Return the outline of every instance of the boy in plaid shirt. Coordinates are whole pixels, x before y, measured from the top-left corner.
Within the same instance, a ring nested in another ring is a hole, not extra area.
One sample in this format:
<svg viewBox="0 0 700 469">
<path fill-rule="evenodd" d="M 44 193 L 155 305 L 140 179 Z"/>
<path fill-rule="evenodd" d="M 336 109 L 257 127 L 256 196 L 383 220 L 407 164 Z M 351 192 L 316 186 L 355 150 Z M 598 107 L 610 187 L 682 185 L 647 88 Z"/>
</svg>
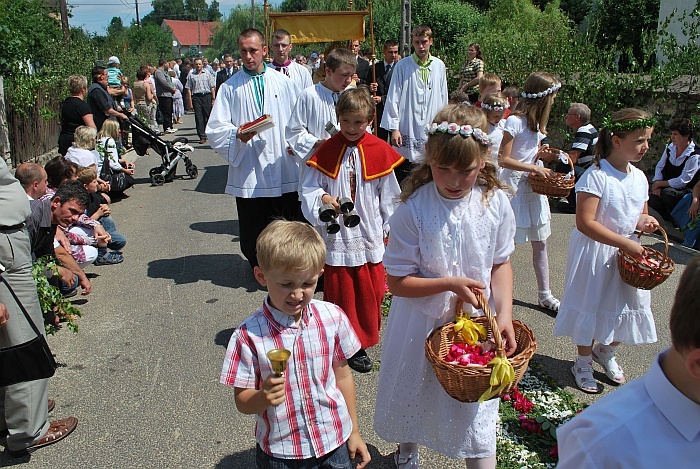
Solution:
<svg viewBox="0 0 700 469">
<path fill-rule="evenodd" d="M 359 433 L 356 411 L 355 384 L 346 360 L 360 350 L 360 343 L 343 311 L 333 304 L 313 299 L 314 291 L 325 262 L 325 243 L 312 226 L 299 222 L 276 220 L 266 227 L 257 239 L 256 248 L 259 266 L 254 268 L 254 276 L 269 292 L 261 308 L 247 319 L 236 329 L 229 342 L 220 381 L 234 388 L 237 409 L 244 414 L 256 414 L 256 460 L 259 468 L 352 468 L 351 460 L 357 456 L 362 459 L 357 468 L 364 468 L 370 461 L 369 452 Z M 284 348 L 292 352 L 283 376 L 276 376 L 266 353 L 271 350 Z"/>
</svg>

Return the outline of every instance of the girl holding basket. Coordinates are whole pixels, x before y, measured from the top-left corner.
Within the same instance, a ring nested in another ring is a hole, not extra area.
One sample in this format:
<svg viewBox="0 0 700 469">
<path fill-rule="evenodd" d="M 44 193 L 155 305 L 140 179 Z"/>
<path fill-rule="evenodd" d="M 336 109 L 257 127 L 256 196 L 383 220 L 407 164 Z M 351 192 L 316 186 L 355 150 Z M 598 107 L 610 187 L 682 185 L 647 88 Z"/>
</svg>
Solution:
<svg viewBox="0 0 700 469">
<path fill-rule="evenodd" d="M 517 349 L 512 321 L 512 271 L 509 257 L 514 249 L 515 224 L 512 209 L 502 185 L 496 177 L 496 168 L 488 162 L 489 140 L 485 132 L 487 122 L 482 111 L 466 105 L 458 104 L 444 107 L 427 130 L 426 158 L 405 181 L 400 203 L 390 221 L 389 241 L 384 258 L 388 287 L 394 295 L 384 339 L 374 421 L 376 433 L 386 440 L 400 443 L 394 459 L 399 468 L 418 468 L 418 443 L 453 458 L 465 459 L 469 468 L 496 468 L 496 423 L 498 416 L 498 398 L 481 403 L 462 403 L 449 396 L 442 388 L 425 356 L 424 341 L 432 331 L 453 319 L 458 298 L 464 300 L 467 306 L 477 304 L 472 288 L 481 289 L 497 315 L 497 323 L 506 340 L 506 353 L 511 354 Z"/>
<path fill-rule="evenodd" d="M 501 180 L 512 188 L 515 194 L 511 200 L 516 222 L 515 244 L 520 244 L 530 241 L 533 249 L 533 262 L 538 288 L 538 303 L 541 307 L 557 312 L 561 302 L 551 294 L 549 282 L 549 267 L 546 241 L 551 234 L 549 201 L 546 196 L 533 192 L 528 176 L 532 171 L 544 177 L 554 177 L 554 171 L 536 164 L 538 154 L 548 155 L 548 146 L 541 147 L 540 143 L 546 135 L 546 128 L 550 112 L 558 90 L 562 86 L 550 74 L 543 72 L 534 72 L 528 76 L 524 84 L 522 98 L 513 114 L 507 118 L 499 151 L 498 162 L 503 169 L 500 174 Z"/>
<path fill-rule="evenodd" d="M 648 290 L 641 290 L 622 282 L 616 260 L 618 248 L 635 258 L 641 258 L 644 252 L 643 247 L 633 235 L 634 231 L 653 232 L 659 228 L 658 221 L 647 213 L 648 187 L 647 179 L 642 171 L 631 164 L 640 161 L 647 151 L 655 120 L 642 110 L 629 108 L 618 111 L 605 121 L 596 148 L 598 162 L 590 167 L 576 184 L 577 202 L 576 227 L 570 237 L 567 261 L 565 288 L 561 306 L 555 325 L 555 336 L 570 336 L 577 347 L 577 357 L 572 369 L 577 386 L 585 392 L 594 393 L 599 390 L 593 375 L 593 360 L 603 366 L 606 376 L 618 385 L 625 382 L 624 374 L 615 357 L 616 347 L 622 342 L 634 344 L 656 342 L 657 338 L 654 321 L 650 307 L 650 295 Z"/>
</svg>

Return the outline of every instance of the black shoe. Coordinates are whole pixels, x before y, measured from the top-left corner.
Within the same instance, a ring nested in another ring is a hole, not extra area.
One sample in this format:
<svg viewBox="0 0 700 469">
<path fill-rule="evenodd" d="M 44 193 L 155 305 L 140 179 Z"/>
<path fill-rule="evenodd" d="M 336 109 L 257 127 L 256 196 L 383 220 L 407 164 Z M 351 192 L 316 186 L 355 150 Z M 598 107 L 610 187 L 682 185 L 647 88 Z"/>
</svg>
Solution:
<svg viewBox="0 0 700 469">
<path fill-rule="evenodd" d="M 350 368 L 358 372 L 362 373 L 366 373 L 372 370 L 373 366 L 373 362 L 367 354 L 364 349 L 360 349 L 355 355 L 348 359 L 348 364 Z"/>
</svg>

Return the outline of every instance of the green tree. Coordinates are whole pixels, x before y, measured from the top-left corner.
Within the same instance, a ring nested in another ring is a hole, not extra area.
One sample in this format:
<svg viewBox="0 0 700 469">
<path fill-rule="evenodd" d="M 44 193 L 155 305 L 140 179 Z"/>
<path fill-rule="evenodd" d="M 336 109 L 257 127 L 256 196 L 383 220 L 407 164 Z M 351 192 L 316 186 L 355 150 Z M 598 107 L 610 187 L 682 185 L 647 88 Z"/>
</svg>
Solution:
<svg viewBox="0 0 700 469">
<path fill-rule="evenodd" d="M 125 29 L 123 23 L 122 19 L 119 17 L 113 17 L 110 22 L 107 28 L 107 35 L 119 35 L 123 33 Z"/>
<path fill-rule="evenodd" d="M 599 0 L 593 17 L 592 34 L 597 46 L 611 51 L 619 56 L 619 72 L 648 71 L 653 65 L 653 59 L 657 38 L 657 29 L 660 5 L 659 0 Z"/>
<path fill-rule="evenodd" d="M 184 1 L 182 0 L 153 0 L 152 3 L 153 11 L 143 17 L 141 21 L 142 25 L 151 24 L 161 25 L 163 20 L 166 19 L 181 20 L 186 19 Z"/>
<path fill-rule="evenodd" d="M 217 0 L 213 0 L 209 6 L 207 13 L 207 21 L 221 21 L 222 15 L 219 9 L 219 3 Z"/>
<path fill-rule="evenodd" d="M 239 5 L 232 9 L 228 17 L 215 30 L 211 45 L 205 54 L 209 58 L 220 57 L 226 53 L 231 53 L 235 56 L 238 50 L 237 38 L 241 31 L 251 27 L 251 13 L 250 6 Z M 261 5 L 255 5 L 255 27 L 264 32 L 263 15 Z"/>
<path fill-rule="evenodd" d="M 193 20 L 201 19 L 202 20 L 206 20 L 209 7 L 206 0 L 185 0 L 184 3 L 185 13 L 188 19 Z"/>
<path fill-rule="evenodd" d="M 279 8 L 281 12 L 298 12 L 305 11 L 309 9 L 309 0 L 285 0 L 280 4 Z"/>
</svg>

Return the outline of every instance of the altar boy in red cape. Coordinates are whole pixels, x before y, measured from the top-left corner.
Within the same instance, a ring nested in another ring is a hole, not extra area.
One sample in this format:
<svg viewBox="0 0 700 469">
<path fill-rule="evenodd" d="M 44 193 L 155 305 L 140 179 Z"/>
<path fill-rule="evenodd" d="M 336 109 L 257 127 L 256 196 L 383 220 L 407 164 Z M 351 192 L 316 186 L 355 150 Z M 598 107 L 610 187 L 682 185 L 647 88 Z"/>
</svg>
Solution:
<svg viewBox="0 0 700 469">
<path fill-rule="evenodd" d="M 382 263 L 385 233 L 388 229 L 388 221 L 398 202 L 400 190 L 393 170 L 404 161 L 403 157 L 385 142 L 366 131 L 374 116 L 374 103 L 367 86 L 346 90 L 339 98 L 336 109 L 341 130 L 321 145 L 307 163 L 310 168 L 304 176 L 302 187 L 302 208 L 305 218 L 319 229 L 326 243 L 327 252 L 324 270 L 324 300 L 337 304 L 344 310 L 361 342 L 362 349 L 347 361 L 349 366 L 360 373 L 372 370 L 372 362 L 364 349 L 378 344 L 381 321 L 381 306 L 385 293 L 385 273 Z M 319 215 L 319 208 L 326 204 L 332 205 L 338 215 L 339 232 L 330 234 Z M 347 226 L 339 204 L 341 198 L 350 198 L 361 221 L 355 226 Z"/>
</svg>

